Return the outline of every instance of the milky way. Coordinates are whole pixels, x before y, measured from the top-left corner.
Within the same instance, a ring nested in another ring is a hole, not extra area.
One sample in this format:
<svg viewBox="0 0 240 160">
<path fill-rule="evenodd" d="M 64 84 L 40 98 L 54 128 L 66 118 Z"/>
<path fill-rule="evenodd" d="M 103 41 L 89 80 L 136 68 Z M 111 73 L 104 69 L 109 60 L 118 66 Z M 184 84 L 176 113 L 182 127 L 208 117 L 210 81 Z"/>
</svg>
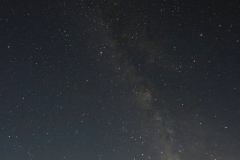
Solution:
<svg viewBox="0 0 240 160">
<path fill-rule="evenodd" d="M 4 7 L 0 7 L 3 11 L 3 30 L 0 54 L 3 55 L 1 60 L 0 103 L 1 128 L 0 133 L 0 159 L 6 160 L 21 159 L 38 160 L 42 159 L 95 160 L 143 160 L 147 159 L 158 160 L 216 160 L 225 159 L 238 160 L 240 156 L 239 151 L 240 147 L 239 108 L 239 81 L 239 20 L 235 14 L 240 10 L 237 1 L 227 2 L 202 2 L 156 1 L 149 2 L 143 1 L 129 1 L 107 0 L 105 1 L 43 2 L 35 3 L 31 2 L 6 3 Z"/>
</svg>

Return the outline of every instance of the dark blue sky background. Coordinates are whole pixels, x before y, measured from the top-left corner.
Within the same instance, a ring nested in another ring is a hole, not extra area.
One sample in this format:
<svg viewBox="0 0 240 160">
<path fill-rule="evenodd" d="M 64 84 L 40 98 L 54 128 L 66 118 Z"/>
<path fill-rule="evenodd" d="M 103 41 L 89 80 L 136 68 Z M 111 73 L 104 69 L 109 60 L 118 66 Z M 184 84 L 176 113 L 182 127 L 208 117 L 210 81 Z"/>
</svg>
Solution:
<svg viewBox="0 0 240 160">
<path fill-rule="evenodd" d="M 3 1 L 0 6 L 0 135 L 0 160 L 7 160 L 80 160 L 163 160 L 167 159 L 176 160 L 218 160 L 225 159 L 238 160 L 240 156 L 240 125 L 240 82 L 240 5 L 238 1 L 181 1 L 177 0 L 155 1 L 136 1 L 114 0 L 82 1 L 41 1 L 37 2 L 19 1 Z"/>
</svg>

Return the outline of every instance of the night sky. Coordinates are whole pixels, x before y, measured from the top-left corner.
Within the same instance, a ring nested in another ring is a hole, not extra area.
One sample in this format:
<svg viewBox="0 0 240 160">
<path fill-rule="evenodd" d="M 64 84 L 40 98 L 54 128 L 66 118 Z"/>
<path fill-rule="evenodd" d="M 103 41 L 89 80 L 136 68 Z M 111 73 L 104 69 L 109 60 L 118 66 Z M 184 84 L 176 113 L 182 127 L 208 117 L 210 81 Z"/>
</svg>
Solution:
<svg viewBox="0 0 240 160">
<path fill-rule="evenodd" d="M 177 0 L 101 0 L 41 1 L 19 1 L 3 0 L 0 5 L 0 160 L 240 160 L 240 154 L 240 3 L 236 0 L 181 1 Z"/>
</svg>

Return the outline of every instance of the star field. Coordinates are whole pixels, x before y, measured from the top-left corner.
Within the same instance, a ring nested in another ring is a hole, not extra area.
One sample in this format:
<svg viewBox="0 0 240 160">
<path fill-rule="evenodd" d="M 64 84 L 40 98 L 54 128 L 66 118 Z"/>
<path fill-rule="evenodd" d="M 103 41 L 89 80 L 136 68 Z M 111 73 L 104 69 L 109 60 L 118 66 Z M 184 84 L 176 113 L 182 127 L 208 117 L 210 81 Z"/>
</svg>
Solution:
<svg viewBox="0 0 240 160">
<path fill-rule="evenodd" d="M 7 160 L 156 160 L 239 160 L 240 156 L 240 107 L 240 21 L 239 17 L 240 5 L 237 1 L 181 1 L 177 0 L 145 1 L 106 0 L 92 1 L 61 1 L 22 1 L 5 1 L 1 4 L 0 33 L 0 160 Z"/>
</svg>

